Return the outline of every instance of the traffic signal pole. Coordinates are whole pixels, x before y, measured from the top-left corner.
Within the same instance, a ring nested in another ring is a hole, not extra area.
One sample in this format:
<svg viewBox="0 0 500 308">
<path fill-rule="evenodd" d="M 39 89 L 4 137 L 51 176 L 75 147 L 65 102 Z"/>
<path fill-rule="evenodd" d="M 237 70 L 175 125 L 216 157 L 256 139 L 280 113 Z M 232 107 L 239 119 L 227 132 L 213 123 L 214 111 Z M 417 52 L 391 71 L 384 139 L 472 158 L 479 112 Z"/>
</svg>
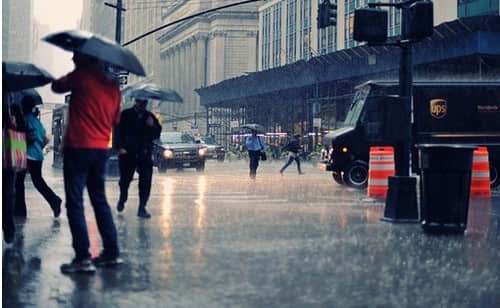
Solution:
<svg viewBox="0 0 500 308">
<path fill-rule="evenodd" d="M 126 11 L 127 10 L 123 8 L 123 4 L 122 0 L 117 0 L 117 4 L 116 5 L 106 2 L 104 3 L 105 5 L 113 8 L 116 9 L 116 22 L 115 35 L 115 39 L 118 44 L 121 44 L 121 31 L 122 11 Z"/>
</svg>

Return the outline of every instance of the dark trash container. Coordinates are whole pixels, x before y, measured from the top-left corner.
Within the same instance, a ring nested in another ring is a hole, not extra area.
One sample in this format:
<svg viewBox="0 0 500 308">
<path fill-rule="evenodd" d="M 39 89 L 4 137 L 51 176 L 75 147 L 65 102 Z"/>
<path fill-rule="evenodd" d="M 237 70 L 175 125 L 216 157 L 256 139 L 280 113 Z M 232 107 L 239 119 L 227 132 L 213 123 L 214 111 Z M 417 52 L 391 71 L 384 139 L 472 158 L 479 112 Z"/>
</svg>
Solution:
<svg viewBox="0 0 500 308">
<path fill-rule="evenodd" d="M 420 203 L 421 223 L 424 231 L 432 233 L 463 233 L 466 229 L 467 221 L 473 151 L 477 148 L 475 146 L 454 144 L 453 145 L 439 144 L 421 144 L 416 146 L 419 150 L 419 163 L 421 172 L 420 191 Z"/>
</svg>

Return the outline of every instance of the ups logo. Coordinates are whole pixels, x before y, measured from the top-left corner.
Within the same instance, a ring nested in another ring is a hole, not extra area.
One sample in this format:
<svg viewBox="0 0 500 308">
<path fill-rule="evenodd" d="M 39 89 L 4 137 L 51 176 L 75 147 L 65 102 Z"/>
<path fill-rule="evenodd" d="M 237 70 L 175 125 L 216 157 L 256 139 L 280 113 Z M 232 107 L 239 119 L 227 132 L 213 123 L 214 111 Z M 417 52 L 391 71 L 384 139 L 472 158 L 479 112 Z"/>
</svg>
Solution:
<svg viewBox="0 0 500 308">
<path fill-rule="evenodd" d="M 430 113 L 434 118 L 439 119 L 443 118 L 446 115 L 447 111 L 447 101 L 443 99 L 434 99 L 430 100 Z"/>
</svg>

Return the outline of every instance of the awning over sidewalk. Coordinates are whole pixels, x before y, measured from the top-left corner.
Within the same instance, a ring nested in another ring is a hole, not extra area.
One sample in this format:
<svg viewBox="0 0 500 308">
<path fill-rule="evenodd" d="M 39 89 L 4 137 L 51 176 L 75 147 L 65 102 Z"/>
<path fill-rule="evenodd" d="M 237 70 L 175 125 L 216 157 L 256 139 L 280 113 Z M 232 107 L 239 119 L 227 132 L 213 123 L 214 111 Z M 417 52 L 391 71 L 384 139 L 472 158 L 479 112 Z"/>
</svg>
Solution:
<svg viewBox="0 0 500 308">
<path fill-rule="evenodd" d="M 226 80 L 211 86 L 195 90 L 200 96 L 201 104 L 205 106 L 228 105 L 231 101 L 245 99 L 272 93 L 295 90 L 316 84 L 359 77 L 399 69 L 399 48 L 395 46 L 368 46 L 364 45 L 312 58 L 307 61 L 301 60 L 291 64 Z M 414 45 L 413 54 L 413 62 L 415 66 L 464 59 L 479 55 L 486 55 L 494 62 L 488 64 L 500 66 L 500 16 L 478 16 L 459 19 L 436 26 L 432 36 Z"/>
</svg>

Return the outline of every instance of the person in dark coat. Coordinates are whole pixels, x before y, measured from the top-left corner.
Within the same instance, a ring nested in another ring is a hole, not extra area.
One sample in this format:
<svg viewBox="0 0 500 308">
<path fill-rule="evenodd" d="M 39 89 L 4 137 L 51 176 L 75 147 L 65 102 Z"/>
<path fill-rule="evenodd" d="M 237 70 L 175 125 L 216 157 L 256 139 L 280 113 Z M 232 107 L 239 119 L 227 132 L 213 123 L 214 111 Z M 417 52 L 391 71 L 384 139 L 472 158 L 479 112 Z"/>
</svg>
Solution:
<svg viewBox="0 0 500 308">
<path fill-rule="evenodd" d="M 134 107 L 122 111 L 120 122 L 116 130 L 119 153 L 119 160 L 120 178 L 119 182 L 120 192 L 120 197 L 117 206 L 118 212 L 123 212 L 128 196 L 128 189 L 136 169 L 139 174 L 139 201 L 138 216 L 144 218 L 150 218 L 151 215 L 146 211 L 146 205 L 149 198 L 151 187 L 153 169 L 152 152 L 152 142 L 160 137 L 162 127 L 156 117 L 150 112 L 146 110 L 147 100 L 137 99 Z"/>
<path fill-rule="evenodd" d="M 298 173 L 303 174 L 300 163 L 299 152 L 301 148 L 300 141 L 300 135 L 296 135 L 295 134 L 294 139 L 290 140 L 288 144 L 281 150 L 284 151 L 288 151 L 289 153 L 289 158 L 287 162 L 280 170 L 280 174 L 282 175 L 286 168 L 293 163 L 294 159 L 296 161 Z"/>
</svg>

